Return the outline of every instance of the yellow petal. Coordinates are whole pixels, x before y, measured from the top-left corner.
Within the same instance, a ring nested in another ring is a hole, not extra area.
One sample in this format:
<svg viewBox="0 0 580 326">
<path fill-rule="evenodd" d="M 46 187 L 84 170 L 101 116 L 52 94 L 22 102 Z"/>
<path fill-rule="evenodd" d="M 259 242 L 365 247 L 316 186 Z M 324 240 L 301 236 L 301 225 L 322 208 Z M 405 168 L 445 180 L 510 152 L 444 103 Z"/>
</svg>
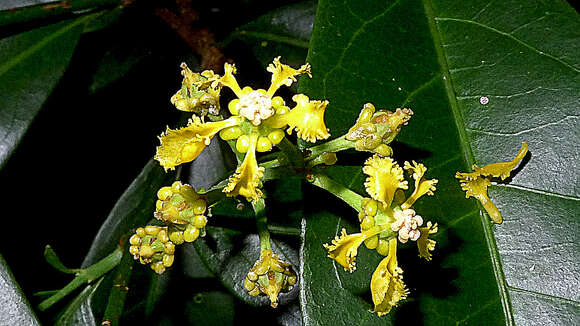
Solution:
<svg viewBox="0 0 580 326">
<path fill-rule="evenodd" d="M 411 207 L 417 199 L 426 194 L 429 195 L 433 195 L 436 188 L 435 186 L 439 180 L 435 179 L 425 179 L 424 175 L 427 169 L 423 164 L 412 161 L 412 164 L 406 161 L 404 165 L 404 169 L 412 171 L 413 173 L 412 175 L 415 181 L 415 187 L 414 191 L 410 197 L 401 205 L 401 208 L 404 209 Z"/>
<path fill-rule="evenodd" d="M 348 235 L 345 229 L 343 227 L 340 237 L 336 236 L 331 245 L 325 243 L 324 246 L 329 252 L 328 257 L 332 258 L 342 266 L 343 266 L 346 271 L 353 272 L 356 268 L 355 262 L 358 248 L 367 237 L 363 233 L 359 233 Z"/>
<path fill-rule="evenodd" d="M 489 198 L 487 194 L 487 187 L 491 185 L 490 179 L 480 176 L 479 176 L 474 179 L 467 179 L 464 174 L 458 172 L 456 175 L 456 178 L 460 179 L 460 183 L 462 190 L 466 191 L 466 198 L 473 197 L 479 200 L 486 211 L 494 223 L 501 224 L 503 220 L 503 218 L 497 207 L 495 205 Z"/>
<path fill-rule="evenodd" d="M 487 165 L 481 168 L 474 165 L 473 168 L 475 172 L 483 176 L 487 176 L 500 177 L 503 181 L 508 177 L 513 169 L 518 165 L 520 161 L 524 158 L 528 151 L 528 145 L 526 142 L 522 142 L 520 149 L 512 161 L 495 163 Z"/>
<path fill-rule="evenodd" d="M 396 237 L 393 239 L 389 240 L 389 249 L 388 256 L 381 261 L 372 276 L 371 281 L 371 287 L 372 299 L 375 306 L 373 312 L 377 312 L 379 316 L 385 315 L 391 311 L 392 307 L 396 306 L 399 301 L 405 299 L 407 296 L 408 292 L 402 279 L 402 269 L 398 267 L 396 255 L 397 243 Z"/>
<path fill-rule="evenodd" d="M 288 134 L 295 128 L 297 132 L 297 136 L 306 141 L 313 142 L 317 140 L 328 138 L 330 135 L 325 125 L 324 118 L 325 109 L 329 102 L 327 101 L 310 101 L 306 95 L 298 94 L 292 98 L 297 104 L 290 112 L 280 115 L 276 115 L 266 121 L 269 126 L 273 128 L 281 128 L 288 124 Z"/>
<path fill-rule="evenodd" d="M 308 74 L 311 78 L 310 70 L 311 68 L 309 64 L 302 65 L 299 69 L 295 69 L 289 66 L 280 63 L 280 57 L 276 57 L 271 64 L 267 67 L 267 71 L 272 72 L 272 82 L 270 87 L 267 92 L 268 97 L 272 97 L 276 90 L 283 85 L 291 86 L 292 83 L 297 81 L 296 76 L 303 74 Z"/>
<path fill-rule="evenodd" d="M 436 241 L 429 239 L 429 235 L 437 232 L 438 228 L 437 223 L 433 224 L 429 221 L 426 226 L 419 228 L 421 235 L 417 242 L 418 249 L 419 253 L 419 256 L 424 258 L 429 262 L 432 258 L 431 250 L 432 252 L 435 248 Z"/>
<path fill-rule="evenodd" d="M 236 73 L 236 69 L 235 65 L 227 63 L 225 63 L 224 66 L 224 75 L 218 81 L 220 85 L 228 87 L 235 93 L 238 98 L 240 98 L 244 95 L 234 75 Z"/>
<path fill-rule="evenodd" d="M 365 184 L 366 191 L 372 198 L 382 203 L 384 206 L 389 207 L 392 203 L 395 192 L 399 189 L 408 189 L 407 181 L 404 181 L 403 170 L 398 165 L 398 164 L 388 157 L 382 158 L 377 155 L 375 155 L 365 161 L 365 165 L 363 168 L 363 172 L 368 175 Z"/>
<path fill-rule="evenodd" d="M 263 175 L 265 169 L 263 167 L 259 167 L 256 158 L 255 150 L 258 136 L 253 134 L 250 139 L 250 146 L 241 165 L 237 168 L 235 173 L 229 178 L 227 186 L 223 190 L 228 196 L 232 197 L 240 195 L 244 197 L 248 200 L 256 200 L 262 196 L 262 192 L 257 188 Z"/>
<path fill-rule="evenodd" d="M 155 158 L 163 166 L 165 170 L 174 169 L 177 165 L 188 162 L 193 161 L 209 143 L 212 137 L 221 130 L 225 128 L 240 124 L 240 118 L 233 117 L 226 120 L 214 122 L 204 122 L 198 117 L 194 116 L 189 122 L 186 127 L 175 130 L 167 128 L 166 132 L 159 137 L 161 145 L 157 147 L 157 151 Z"/>
</svg>

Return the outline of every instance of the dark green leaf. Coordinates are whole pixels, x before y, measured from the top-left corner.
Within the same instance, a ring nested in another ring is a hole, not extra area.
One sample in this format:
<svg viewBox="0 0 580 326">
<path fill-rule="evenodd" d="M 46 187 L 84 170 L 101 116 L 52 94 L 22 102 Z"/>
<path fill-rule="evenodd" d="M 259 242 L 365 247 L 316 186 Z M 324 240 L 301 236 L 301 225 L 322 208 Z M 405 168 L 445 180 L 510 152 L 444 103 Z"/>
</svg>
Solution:
<svg viewBox="0 0 580 326">
<path fill-rule="evenodd" d="M 91 16 L 80 18 L 36 29 L 0 40 L 0 104 L 0 167 L 2 167 L 17 145 L 36 114 L 40 109 L 65 71 L 67 67 L 84 25 Z"/>
<path fill-rule="evenodd" d="M 580 154 L 578 148 L 580 45 L 580 21 L 576 12 L 565 2 L 532 3 L 514 0 L 501 2 L 416 1 L 410 0 L 379 2 L 373 1 L 345 2 L 320 1 L 308 59 L 316 73 L 312 80 L 303 79 L 300 86 L 310 97 L 331 100 L 325 116 L 333 137 L 341 135 L 352 125 L 364 103 L 371 102 L 381 109 L 411 107 L 415 114 L 398 139 L 394 157 L 400 161 L 412 159 L 424 162 L 429 169 L 426 175 L 440 179 L 435 196 L 421 199 L 415 206 L 419 214 L 440 224 L 434 261 L 419 262 L 414 248 L 409 250 L 408 258 L 399 258 L 411 291 L 409 302 L 404 303 L 393 313 L 397 321 L 418 319 L 426 324 L 545 324 L 574 325 L 578 319 L 580 276 L 580 248 L 577 239 L 580 188 L 575 171 Z M 322 264 L 321 244 L 329 241 L 342 226 L 341 219 L 334 218 L 327 226 L 316 220 L 317 215 L 306 220 L 305 233 L 305 243 L 302 257 L 304 266 L 303 283 L 312 285 L 301 296 L 304 319 L 312 324 L 324 324 L 330 321 L 321 311 L 321 303 L 328 303 L 345 291 L 339 285 L 320 290 L 315 284 L 329 281 L 322 275 L 332 275 L 332 264 Z M 503 225 L 491 225 L 488 217 L 475 200 L 465 198 L 454 176 L 456 171 L 468 171 L 472 163 L 481 165 L 512 159 L 523 140 L 529 142 L 531 155 L 508 183 L 490 187 L 490 195 L 504 215 Z M 342 308 L 352 310 L 353 319 L 345 316 L 345 323 L 360 323 L 361 308 Z M 342 174 L 344 183 L 361 182 L 361 174 L 346 173 Z M 342 213 L 340 218 L 356 222 L 356 214 Z M 317 240 L 318 235 L 327 233 L 330 227 L 334 233 Z M 481 105 L 481 97 L 487 97 L 490 103 Z M 336 284 L 345 281 L 334 277 Z"/>
<path fill-rule="evenodd" d="M 189 325 L 233 325 L 234 319 L 234 300 L 233 296 L 227 293 L 219 291 L 210 291 L 208 292 L 200 292 L 193 295 L 193 298 L 186 303 L 187 320 Z"/>
<path fill-rule="evenodd" d="M 0 324 L 5 325 L 41 325 L 33 311 L 15 280 L 4 258 L 0 254 Z"/>
</svg>

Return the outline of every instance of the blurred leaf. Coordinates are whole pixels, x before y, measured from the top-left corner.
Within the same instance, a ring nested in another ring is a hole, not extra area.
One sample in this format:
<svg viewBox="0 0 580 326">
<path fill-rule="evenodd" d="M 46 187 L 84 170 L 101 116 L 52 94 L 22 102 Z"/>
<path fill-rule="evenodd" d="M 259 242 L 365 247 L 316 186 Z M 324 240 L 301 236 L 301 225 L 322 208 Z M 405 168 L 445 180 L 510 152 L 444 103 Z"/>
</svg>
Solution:
<svg viewBox="0 0 580 326">
<path fill-rule="evenodd" d="M 80 13 L 84 14 L 88 11 L 118 5 L 123 1 L 119 0 L 69 0 L 65 1 L 45 0 L 4 0 L 0 5 L 0 27 L 16 24 L 28 23 L 32 21 L 57 17 L 69 17 Z"/>
<path fill-rule="evenodd" d="M 48 245 L 45 247 L 44 256 L 46 261 L 54 268 L 64 273 L 72 274 L 76 273 L 80 271 L 79 269 L 70 269 L 65 266 L 52 248 L 52 247 Z"/>
<path fill-rule="evenodd" d="M 429 169 L 426 176 L 440 179 L 435 196 L 421 199 L 414 207 L 424 218 L 441 224 L 433 262 L 419 261 L 414 247 L 399 258 L 411 293 L 409 299 L 383 320 L 434 325 L 459 323 L 525 325 L 545 324 L 574 325 L 578 319 L 580 278 L 580 248 L 577 239 L 580 187 L 574 173 L 579 158 L 578 143 L 580 30 L 578 15 L 568 4 L 558 1 L 535 3 L 514 0 L 491 4 L 487 1 L 468 2 L 446 1 L 375 1 L 345 2 L 320 0 L 308 58 L 313 67 L 314 79 L 301 79 L 300 89 L 313 98 L 328 99 L 327 124 L 334 137 L 341 135 L 352 125 L 364 103 L 371 102 L 381 109 L 411 107 L 415 114 L 398 139 L 394 157 L 400 162 L 412 159 L 424 162 Z M 356 212 L 343 210 L 339 215 L 321 212 L 304 220 L 301 281 L 306 284 L 300 297 L 305 324 L 328 324 L 337 317 L 328 310 L 338 311 L 336 301 L 353 293 L 344 283 L 346 279 L 358 277 L 366 263 L 361 256 L 356 273 L 343 277 L 321 248 L 349 221 L 356 222 Z M 507 185 L 500 184 L 490 187 L 490 195 L 505 216 L 503 225 L 491 225 L 488 217 L 475 200 L 465 198 L 454 175 L 456 171 L 469 171 L 472 163 L 481 165 L 512 159 L 523 140 L 529 142 L 531 155 Z M 372 324 L 370 295 L 366 294 L 366 304 L 342 305 L 340 309 L 348 311 L 340 319 L 347 324 Z M 338 180 L 350 186 L 362 182 L 360 165 L 337 171 Z M 484 95 L 490 103 L 479 102 Z"/>
<path fill-rule="evenodd" d="M 85 23 L 92 18 L 89 16 L 84 17 L 32 30 L 0 40 L 0 104 L 0 167 L 2 167 L 20 141 L 29 125 L 60 79 L 67 67 Z"/>
<path fill-rule="evenodd" d="M 20 288 L 16 282 L 4 258 L 0 254 L 0 325 L 40 325 L 38 320 Z"/>
</svg>

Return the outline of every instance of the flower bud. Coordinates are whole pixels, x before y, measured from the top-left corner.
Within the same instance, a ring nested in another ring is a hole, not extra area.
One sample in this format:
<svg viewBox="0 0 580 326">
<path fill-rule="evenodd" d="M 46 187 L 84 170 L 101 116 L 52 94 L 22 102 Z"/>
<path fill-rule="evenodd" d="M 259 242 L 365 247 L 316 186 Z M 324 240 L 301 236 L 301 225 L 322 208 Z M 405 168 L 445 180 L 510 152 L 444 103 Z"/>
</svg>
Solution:
<svg viewBox="0 0 580 326">
<path fill-rule="evenodd" d="M 141 264 L 149 264 L 152 269 L 157 273 L 163 273 L 166 267 L 170 267 L 173 263 L 174 257 L 175 246 L 169 239 L 167 227 L 153 226 L 148 225 L 144 228 L 139 228 L 133 236 L 129 240 L 131 245 L 129 251 L 135 260 L 139 260 Z"/>
<path fill-rule="evenodd" d="M 276 254 L 269 250 L 262 250 L 260 258 L 249 271 L 244 281 L 244 288 L 248 291 L 251 296 L 255 296 L 261 293 L 268 296 L 271 302 L 271 306 L 275 308 L 278 304 L 278 296 L 280 292 L 288 292 L 297 281 L 297 275 L 293 272 L 289 263 L 285 262 Z"/>
</svg>

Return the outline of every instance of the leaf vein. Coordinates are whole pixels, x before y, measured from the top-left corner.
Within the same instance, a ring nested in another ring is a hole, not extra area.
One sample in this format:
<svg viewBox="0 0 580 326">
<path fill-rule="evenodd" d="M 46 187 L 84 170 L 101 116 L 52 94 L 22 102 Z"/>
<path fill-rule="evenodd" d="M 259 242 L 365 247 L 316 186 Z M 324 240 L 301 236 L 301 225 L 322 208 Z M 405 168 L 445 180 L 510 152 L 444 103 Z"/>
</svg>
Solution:
<svg viewBox="0 0 580 326">
<path fill-rule="evenodd" d="M 577 68 L 557 57 L 548 53 L 539 50 L 533 46 L 527 43 L 508 33 L 482 23 L 466 19 L 455 18 L 447 17 L 436 17 L 434 18 L 437 22 L 442 21 L 452 21 L 476 25 L 480 27 L 494 32 L 504 36 L 511 39 L 517 43 L 537 53 L 538 55 L 547 57 L 555 61 L 576 72 L 580 72 L 580 69 Z"/>
</svg>

